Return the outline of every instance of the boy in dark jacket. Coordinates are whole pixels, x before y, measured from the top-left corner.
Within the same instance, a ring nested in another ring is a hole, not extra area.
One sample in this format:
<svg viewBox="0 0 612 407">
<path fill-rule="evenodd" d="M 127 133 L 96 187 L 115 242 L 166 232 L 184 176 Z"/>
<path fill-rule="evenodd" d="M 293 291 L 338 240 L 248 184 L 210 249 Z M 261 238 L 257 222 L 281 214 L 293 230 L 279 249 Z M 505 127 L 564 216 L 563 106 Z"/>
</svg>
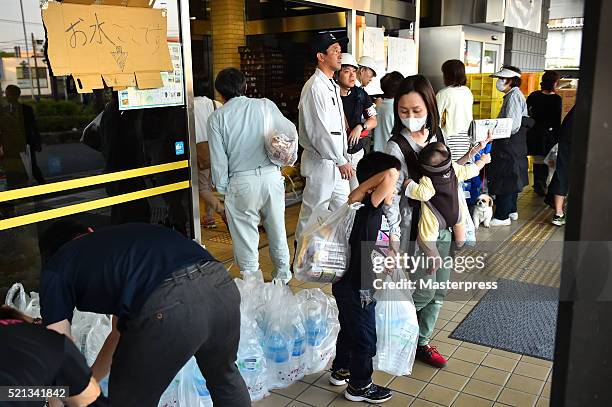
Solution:
<svg viewBox="0 0 612 407">
<path fill-rule="evenodd" d="M 349 240 L 351 251 L 349 267 L 342 279 L 332 285 L 332 293 L 336 299 L 339 311 L 340 331 L 338 336 L 330 383 L 334 385 L 343 385 L 349 382 L 344 396 L 351 401 L 373 403 L 381 403 L 390 399 L 392 395 L 389 389 L 372 383 L 373 364 L 372 359 L 376 353 L 376 339 L 375 306 L 376 302 L 373 298 L 373 283 L 375 278 L 371 256 L 382 220 L 384 203 L 390 204 L 396 192 L 395 187 L 401 167 L 399 160 L 392 156 L 379 152 L 374 152 L 365 156 L 357 165 L 357 177 L 360 184 L 349 196 L 349 203 L 362 202 L 363 206 L 357 211 Z"/>
</svg>

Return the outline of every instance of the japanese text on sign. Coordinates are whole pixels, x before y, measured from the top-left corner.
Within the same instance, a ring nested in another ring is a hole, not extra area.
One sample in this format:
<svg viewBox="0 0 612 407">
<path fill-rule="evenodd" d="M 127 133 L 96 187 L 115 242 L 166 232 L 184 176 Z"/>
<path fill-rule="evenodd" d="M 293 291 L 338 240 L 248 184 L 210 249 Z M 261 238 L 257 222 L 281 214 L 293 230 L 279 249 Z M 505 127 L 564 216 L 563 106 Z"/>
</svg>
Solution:
<svg viewBox="0 0 612 407">
<path fill-rule="evenodd" d="M 166 20 L 162 10 L 145 7 L 131 7 L 75 4 L 50 2 L 47 9 L 43 11 L 43 17 L 49 40 L 49 57 L 53 71 L 57 75 L 73 74 L 80 84 L 85 83 L 86 90 L 103 87 L 102 77 L 108 86 L 123 87 L 136 85 L 142 89 L 162 86 L 160 71 L 172 71 L 172 65 L 168 54 Z"/>
</svg>

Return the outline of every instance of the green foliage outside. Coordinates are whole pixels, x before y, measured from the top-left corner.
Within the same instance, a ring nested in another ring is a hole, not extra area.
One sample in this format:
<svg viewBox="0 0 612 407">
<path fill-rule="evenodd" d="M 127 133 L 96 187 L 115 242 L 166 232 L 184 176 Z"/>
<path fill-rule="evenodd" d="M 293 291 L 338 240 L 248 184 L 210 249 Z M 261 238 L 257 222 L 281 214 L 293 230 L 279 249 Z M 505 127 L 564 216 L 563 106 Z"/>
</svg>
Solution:
<svg viewBox="0 0 612 407">
<path fill-rule="evenodd" d="M 23 102 L 33 107 L 40 133 L 51 132 L 73 131 L 75 129 L 79 131 L 95 118 L 95 114 L 91 105 L 85 105 L 71 101 L 62 100 L 42 99 L 38 102 L 27 100 L 22 98 Z"/>
</svg>

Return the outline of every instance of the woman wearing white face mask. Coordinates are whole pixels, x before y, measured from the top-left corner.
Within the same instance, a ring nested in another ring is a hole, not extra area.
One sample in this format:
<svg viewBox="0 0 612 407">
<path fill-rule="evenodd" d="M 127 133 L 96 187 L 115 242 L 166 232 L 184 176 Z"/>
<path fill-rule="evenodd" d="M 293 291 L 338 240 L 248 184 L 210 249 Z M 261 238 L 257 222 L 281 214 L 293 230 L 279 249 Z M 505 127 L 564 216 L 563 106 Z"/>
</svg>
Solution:
<svg viewBox="0 0 612 407">
<path fill-rule="evenodd" d="M 526 100 L 519 88 L 521 84 L 521 72 L 517 67 L 507 66 L 491 76 L 497 79 L 496 86 L 499 91 L 504 93 L 504 100 L 498 118 L 512 118 L 512 124 L 511 137 L 507 139 L 500 139 L 493 141 L 491 152 L 492 162 L 488 169 L 487 180 L 489 194 L 495 195 L 495 209 L 494 218 L 490 221 L 490 226 L 507 226 L 518 219 L 517 202 L 518 194 L 528 183 L 528 169 L 526 136 L 528 128 L 532 127 L 535 122 L 528 117 Z"/>
<path fill-rule="evenodd" d="M 395 121 L 391 139 L 388 141 L 385 152 L 398 158 L 402 164 L 397 186 L 400 193 L 393 199 L 393 204 L 385 209 L 385 215 L 389 221 L 392 242 L 400 236 L 399 248 L 394 246 L 395 250 L 412 255 L 414 251 L 413 243 L 417 236 L 417 227 L 420 215 L 420 202 L 408 198 L 410 187 L 404 187 L 404 182 L 410 179 L 416 182 L 421 178 L 422 172 L 417 156 L 425 146 L 432 142 L 445 142 L 439 126 L 440 120 L 434 91 L 429 81 L 422 74 L 405 78 L 399 85 L 394 102 Z M 446 359 L 433 347 L 429 343 L 446 291 L 421 288 L 417 282 L 417 289 L 412 295 L 418 315 L 420 329 L 417 356 L 421 361 L 440 368 L 446 365 Z M 419 268 L 413 275 L 414 281 L 420 279 L 441 282 L 448 281 L 451 270 L 443 266 L 431 274 Z M 443 259 L 450 255 L 451 241 L 451 233 L 448 228 L 440 231 L 436 246 L 440 255 Z M 462 159 L 475 154 L 484 147 L 479 144 L 468 152 Z"/>
</svg>

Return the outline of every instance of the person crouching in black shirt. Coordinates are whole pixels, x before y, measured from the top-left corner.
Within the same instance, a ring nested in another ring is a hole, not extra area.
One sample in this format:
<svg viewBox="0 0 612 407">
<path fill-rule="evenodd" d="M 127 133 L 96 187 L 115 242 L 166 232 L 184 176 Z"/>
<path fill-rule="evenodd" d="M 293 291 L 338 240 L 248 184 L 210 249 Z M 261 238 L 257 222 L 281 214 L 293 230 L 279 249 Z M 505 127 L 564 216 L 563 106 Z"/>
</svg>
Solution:
<svg viewBox="0 0 612 407">
<path fill-rule="evenodd" d="M 33 319 L 6 305 L 1 305 L 0 310 L 0 346 L 2 363 L 0 365 L 0 386 L 55 386 L 68 387 L 68 392 L 62 400 L 69 406 L 95 406 L 100 407 L 109 406 L 108 401 L 101 393 L 99 385 L 92 375 L 91 369 L 87 365 L 85 358 L 78 350 L 70 338 L 48 329 L 41 325 L 39 320 Z M 7 401 L 0 403 L 4 407 L 41 407 L 45 405 L 45 401 Z"/>
<path fill-rule="evenodd" d="M 40 247 L 43 264 L 40 286 L 41 315 L 45 326 L 69 336 L 74 309 L 112 316 L 112 329 L 92 366 L 94 377 L 99 380 L 109 374 L 109 399 L 114 407 L 156 407 L 164 391 L 187 361 L 194 355 L 205 379 L 215 405 L 243 407 L 251 406 L 248 390 L 235 364 L 240 334 L 240 295 L 227 270 L 202 247 L 173 230 L 157 225 L 134 223 L 106 227 L 96 231 L 74 222 L 66 220 L 54 223 L 40 238 Z"/>
</svg>

